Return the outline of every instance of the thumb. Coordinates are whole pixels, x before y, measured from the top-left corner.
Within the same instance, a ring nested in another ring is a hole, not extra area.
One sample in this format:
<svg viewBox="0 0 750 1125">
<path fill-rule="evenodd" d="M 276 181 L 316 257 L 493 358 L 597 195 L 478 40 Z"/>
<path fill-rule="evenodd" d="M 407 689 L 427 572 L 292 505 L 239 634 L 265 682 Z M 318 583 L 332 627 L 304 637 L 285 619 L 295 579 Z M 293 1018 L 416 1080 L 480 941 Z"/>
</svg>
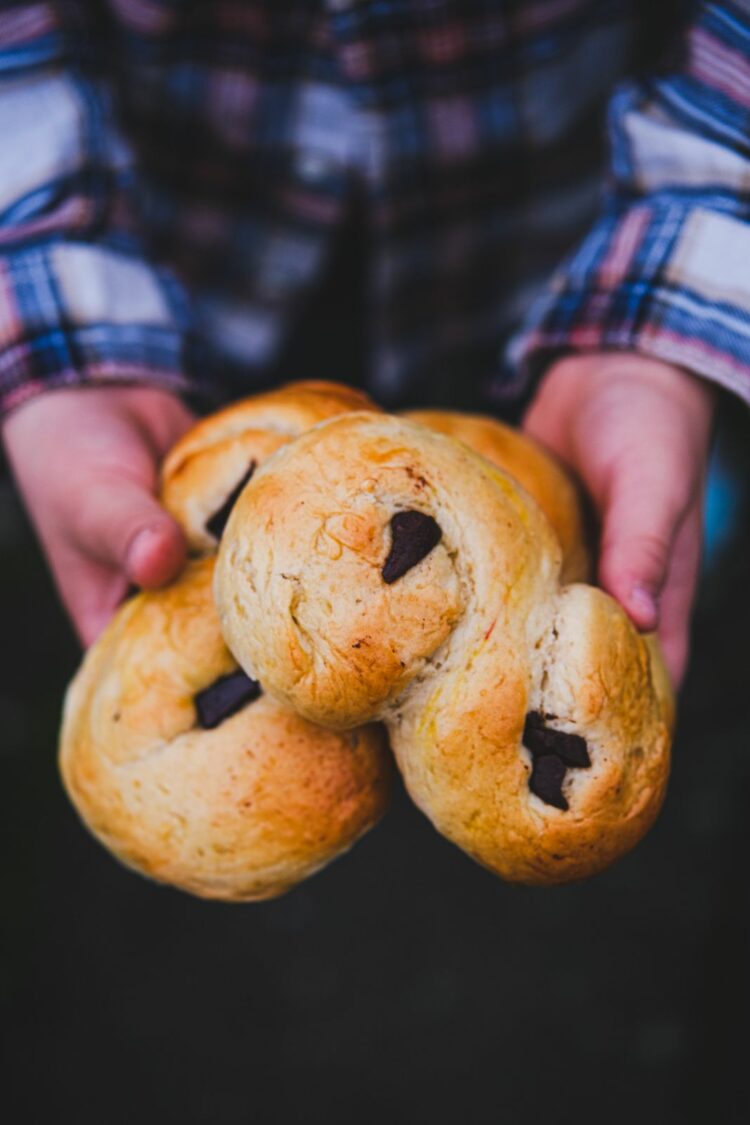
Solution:
<svg viewBox="0 0 750 1125">
<path fill-rule="evenodd" d="M 83 552 L 103 566 L 125 575 L 131 584 L 152 589 L 164 584 L 178 573 L 185 561 L 186 547 L 184 537 L 179 527 L 145 486 L 127 477 L 98 482 L 87 490 L 86 500 L 72 522 L 73 537 Z"/>
<path fill-rule="evenodd" d="M 659 619 L 659 601 L 667 576 L 676 533 L 685 513 L 676 489 L 669 487 L 670 475 L 656 464 L 637 471 L 614 471 L 603 505 L 603 527 L 599 568 L 599 580 L 602 586 L 620 602 L 640 630 L 651 631 L 657 627 Z"/>
</svg>

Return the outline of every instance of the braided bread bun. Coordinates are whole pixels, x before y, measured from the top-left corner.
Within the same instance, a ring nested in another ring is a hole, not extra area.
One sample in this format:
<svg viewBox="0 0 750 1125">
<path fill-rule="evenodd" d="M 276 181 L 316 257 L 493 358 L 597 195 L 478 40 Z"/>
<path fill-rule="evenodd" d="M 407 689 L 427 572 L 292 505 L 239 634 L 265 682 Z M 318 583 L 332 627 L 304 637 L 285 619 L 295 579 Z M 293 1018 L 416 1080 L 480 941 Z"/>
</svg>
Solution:
<svg viewBox="0 0 750 1125">
<path fill-rule="evenodd" d="M 256 474 L 233 509 L 219 550 L 214 588 L 224 637 L 245 672 L 310 720 L 342 729 L 376 718 L 384 720 L 409 793 L 442 833 L 490 869 L 510 880 L 551 884 L 593 874 L 633 846 L 655 819 L 664 794 L 668 772 L 672 702 L 654 642 L 639 635 L 616 603 L 600 590 L 582 585 L 560 586 L 560 543 L 538 506 L 514 480 L 460 443 L 412 422 L 371 414 L 350 414 L 324 423 L 277 452 Z"/>
<path fill-rule="evenodd" d="M 99 840 L 126 864 L 148 876 L 203 897 L 236 901 L 264 899 L 282 893 L 344 852 L 383 815 L 389 796 L 392 768 L 382 728 L 369 726 L 345 735 L 321 729 L 281 707 L 242 675 L 222 640 L 211 593 L 214 562 L 211 558 L 190 564 L 178 581 L 162 591 L 142 593 L 124 604 L 97 643 L 89 651 L 66 696 L 59 760 L 65 787 L 80 816 Z"/>
<path fill-rule="evenodd" d="M 539 504 L 559 538 L 563 554 L 561 579 L 564 583 L 586 580 L 590 574 L 588 555 L 584 542 L 582 509 L 578 491 L 565 470 L 551 455 L 528 436 L 490 417 L 437 410 L 406 411 L 403 416 L 462 442 L 514 477 Z"/>
<path fill-rule="evenodd" d="M 215 549 L 234 500 L 257 467 L 280 446 L 320 422 L 344 412 L 378 409 L 365 394 L 345 385 L 320 380 L 289 384 L 279 389 L 246 398 L 206 417 L 193 426 L 172 448 L 161 467 L 160 503 L 174 516 L 185 532 L 189 546 L 194 553 L 207 553 Z"/>
</svg>

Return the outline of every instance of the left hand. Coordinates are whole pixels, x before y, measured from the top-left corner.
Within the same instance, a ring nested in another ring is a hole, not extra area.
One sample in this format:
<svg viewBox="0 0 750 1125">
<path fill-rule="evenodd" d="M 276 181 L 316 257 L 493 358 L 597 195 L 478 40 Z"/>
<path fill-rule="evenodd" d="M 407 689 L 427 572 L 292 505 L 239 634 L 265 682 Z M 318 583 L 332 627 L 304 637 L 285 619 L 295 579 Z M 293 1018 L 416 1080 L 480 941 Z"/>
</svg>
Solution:
<svg viewBox="0 0 750 1125">
<path fill-rule="evenodd" d="M 186 546 L 181 529 L 155 498 L 159 461 L 178 437 L 193 423 L 192 415 L 180 399 L 156 386 L 114 385 L 56 388 L 32 398 L 3 419 L 2 434 L 8 458 L 65 606 L 84 645 L 91 645 L 106 625 L 131 585 L 153 589 L 173 579 L 185 562 Z"/>
<path fill-rule="evenodd" d="M 543 378 L 524 421 L 524 429 L 556 453 L 574 471 L 594 499 L 602 524 L 598 582 L 618 600 L 640 630 L 657 630 L 673 683 L 679 687 L 687 665 L 690 619 L 700 564 L 703 495 L 715 397 L 711 384 L 680 368 L 633 353 L 609 353 L 565 357 L 552 365 Z"/>
</svg>

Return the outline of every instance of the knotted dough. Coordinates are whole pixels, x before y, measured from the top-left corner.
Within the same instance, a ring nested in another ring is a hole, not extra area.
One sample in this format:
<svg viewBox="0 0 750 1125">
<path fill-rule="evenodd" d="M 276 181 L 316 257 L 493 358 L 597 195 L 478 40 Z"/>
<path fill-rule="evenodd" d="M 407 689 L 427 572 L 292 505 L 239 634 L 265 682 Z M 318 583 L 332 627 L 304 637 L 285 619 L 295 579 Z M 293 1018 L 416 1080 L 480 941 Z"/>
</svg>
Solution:
<svg viewBox="0 0 750 1125">
<path fill-rule="evenodd" d="M 654 639 L 640 636 L 617 604 L 598 588 L 561 582 L 561 544 L 539 507 L 515 480 L 460 443 L 411 421 L 361 412 L 330 419 L 279 450 L 257 471 L 236 502 L 220 544 L 214 588 L 223 634 L 238 663 L 270 693 L 313 722 L 344 730 L 375 719 L 383 720 L 410 795 L 443 834 L 505 879 L 553 884 L 593 874 L 633 846 L 651 825 L 663 800 L 669 765 L 673 701 Z"/>
</svg>

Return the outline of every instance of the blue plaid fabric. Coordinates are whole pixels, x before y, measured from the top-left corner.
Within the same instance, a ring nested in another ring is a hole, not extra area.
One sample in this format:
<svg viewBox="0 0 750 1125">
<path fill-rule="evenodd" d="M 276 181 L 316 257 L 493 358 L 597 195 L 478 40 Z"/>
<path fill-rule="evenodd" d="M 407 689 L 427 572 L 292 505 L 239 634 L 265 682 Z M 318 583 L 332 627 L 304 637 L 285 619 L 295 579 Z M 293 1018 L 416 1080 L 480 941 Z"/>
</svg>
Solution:
<svg viewBox="0 0 750 1125">
<path fill-rule="evenodd" d="M 364 209 L 369 236 L 370 390 L 385 403 L 434 399 L 436 391 L 472 385 L 489 406 L 520 394 L 553 356 L 572 349 L 632 348 L 700 372 L 750 399 L 750 3 L 647 3 L 643 0 L 211 0 L 104 0 L 98 2 L 0 3 L 0 405 L 7 410 L 49 386 L 137 380 L 217 398 L 226 380 L 250 390 L 263 383 L 320 277 L 354 199 Z"/>
</svg>

